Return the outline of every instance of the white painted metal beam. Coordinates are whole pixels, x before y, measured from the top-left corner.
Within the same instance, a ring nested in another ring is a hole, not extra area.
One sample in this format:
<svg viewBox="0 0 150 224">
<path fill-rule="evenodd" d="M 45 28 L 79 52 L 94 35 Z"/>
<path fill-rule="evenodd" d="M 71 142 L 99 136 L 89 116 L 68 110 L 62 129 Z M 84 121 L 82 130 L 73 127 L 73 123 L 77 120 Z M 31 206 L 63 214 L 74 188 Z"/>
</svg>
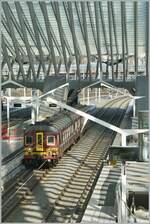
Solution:
<svg viewBox="0 0 150 224">
<path fill-rule="evenodd" d="M 9 79 L 9 80 L 6 81 L 1 84 L 1 86 L 4 86 L 8 84 L 12 84 L 22 88 L 26 87 L 14 81 Z"/>
<path fill-rule="evenodd" d="M 55 104 L 63 108 L 68 110 L 81 116 L 92 121 L 101 125 L 112 130 L 121 134 L 126 134 L 126 132 L 122 129 L 109 123 L 95 117 L 91 115 L 79 110 L 65 104 L 50 97 L 48 99 L 50 102 Z"/>
<path fill-rule="evenodd" d="M 107 122 L 97 118 L 84 112 L 67 105 L 50 97 L 48 99 L 50 102 L 55 104 L 61 107 L 70 111 L 79 115 L 96 123 L 101 125 L 114 131 L 121 134 L 122 136 L 122 141 L 123 139 L 122 143 L 125 147 L 126 145 L 125 141 L 126 137 L 126 136 L 133 135 L 140 133 L 143 133 L 148 132 L 148 129 L 122 129 L 118 127 Z"/>
<path fill-rule="evenodd" d="M 127 136 L 134 135 L 142 133 L 145 133 L 149 131 L 149 129 L 122 129 L 125 131 L 126 135 Z"/>
</svg>

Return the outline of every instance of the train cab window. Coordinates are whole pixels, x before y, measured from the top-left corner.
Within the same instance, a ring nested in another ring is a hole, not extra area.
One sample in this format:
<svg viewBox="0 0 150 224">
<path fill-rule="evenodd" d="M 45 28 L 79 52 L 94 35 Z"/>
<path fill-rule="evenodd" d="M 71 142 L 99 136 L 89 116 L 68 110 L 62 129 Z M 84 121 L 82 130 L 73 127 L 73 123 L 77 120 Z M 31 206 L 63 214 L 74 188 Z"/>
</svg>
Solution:
<svg viewBox="0 0 150 224">
<path fill-rule="evenodd" d="M 28 145 L 33 143 L 33 137 L 31 136 L 26 136 L 25 139 L 25 144 L 27 144 Z"/>
<path fill-rule="evenodd" d="M 40 145 L 42 144 L 42 137 L 43 136 L 39 135 L 38 136 L 37 142 L 38 141 L 37 143 Z"/>
<path fill-rule="evenodd" d="M 54 145 L 55 143 L 55 137 L 53 136 L 47 136 L 47 145 Z"/>
</svg>

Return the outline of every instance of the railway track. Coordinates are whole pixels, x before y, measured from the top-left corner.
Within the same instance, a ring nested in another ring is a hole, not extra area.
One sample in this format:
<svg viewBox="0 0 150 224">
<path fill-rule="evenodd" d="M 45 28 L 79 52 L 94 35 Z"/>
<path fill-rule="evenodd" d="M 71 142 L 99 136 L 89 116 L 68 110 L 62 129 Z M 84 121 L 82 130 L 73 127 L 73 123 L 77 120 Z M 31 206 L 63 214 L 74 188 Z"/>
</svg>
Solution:
<svg viewBox="0 0 150 224">
<path fill-rule="evenodd" d="M 112 131 L 102 127 L 100 131 L 101 133 L 100 137 L 96 141 L 90 149 L 87 154 L 81 162 L 79 166 L 75 170 L 65 187 L 63 188 L 54 204 L 44 216 L 43 222 L 60 222 L 62 223 L 67 222 L 71 223 L 72 222 L 80 222 L 85 208 L 87 203 L 85 203 L 89 197 L 92 186 L 96 177 L 100 172 L 102 168 L 103 164 L 103 159 L 105 159 L 108 151 L 109 145 L 111 145 L 113 138 L 111 137 L 115 134 Z M 109 122 L 114 123 L 113 121 L 116 121 L 116 116 L 112 116 Z M 86 147 L 92 144 L 91 139 L 86 143 Z M 120 123 L 121 115 L 116 122 Z M 83 146 L 80 144 L 79 149 Z M 74 192 L 75 188 L 77 191 Z"/>
<path fill-rule="evenodd" d="M 80 221 L 86 203 L 85 202 L 88 198 L 94 182 L 96 178 L 102 167 L 102 160 L 106 157 L 108 150 L 110 144 L 111 144 L 114 134 L 112 131 L 97 125 L 94 125 L 94 127 L 90 128 L 73 149 L 65 155 L 55 168 L 51 170 L 41 171 L 34 171 L 34 177 L 30 179 L 31 181 L 24 184 L 22 188 L 20 187 L 23 191 L 22 195 L 16 205 L 16 207 L 19 203 L 19 209 L 25 209 L 32 204 L 37 204 L 36 201 L 37 199 L 38 205 L 41 201 L 40 209 L 41 217 L 37 220 L 35 217 L 34 221 L 49 222 L 69 222 L 73 220 Z M 2 205 L 2 216 L 3 220 L 11 221 L 12 220 L 16 221 L 21 221 L 21 217 L 17 217 L 13 208 L 13 203 L 14 199 L 11 199 L 12 203 L 5 203 L 9 200 L 4 199 Z M 33 191 L 38 191 L 41 187 L 46 190 L 47 184 L 51 187 L 50 192 L 49 201 L 45 195 L 47 192 L 43 193 L 42 200 L 40 200 L 41 195 L 39 193 L 34 199 Z M 114 114 L 112 117 L 112 109 L 111 112 L 107 108 L 107 117 L 105 109 L 103 110 L 103 116 L 105 111 L 105 118 L 107 121 L 110 116 L 112 123 L 116 122 L 116 117 Z M 121 113 L 118 117 L 117 115 L 118 125 L 125 110 L 119 109 Z M 70 203 L 66 204 L 65 201 L 70 197 Z M 121 104 L 124 104 L 127 99 L 123 99 Z M 21 201 L 22 198 L 26 199 Z M 10 218 L 8 218 L 9 214 L 10 214 Z M 40 216 L 37 214 L 37 218 Z M 112 105 L 115 103 L 113 101 Z M 21 183 L 19 181 L 19 186 Z M 101 114 L 102 117 L 102 111 Z"/>
</svg>

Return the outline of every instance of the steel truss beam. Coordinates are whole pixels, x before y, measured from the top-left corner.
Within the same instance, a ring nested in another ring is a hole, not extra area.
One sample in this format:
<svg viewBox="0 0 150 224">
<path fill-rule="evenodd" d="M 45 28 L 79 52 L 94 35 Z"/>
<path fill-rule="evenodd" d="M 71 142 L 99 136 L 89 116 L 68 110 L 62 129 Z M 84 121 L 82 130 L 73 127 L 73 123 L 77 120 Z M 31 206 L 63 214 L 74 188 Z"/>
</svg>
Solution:
<svg viewBox="0 0 150 224">
<path fill-rule="evenodd" d="M 13 43 L 16 55 L 16 58 L 19 64 L 19 68 L 22 75 L 23 81 L 25 81 L 25 74 L 24 69 L 22 64 L 21 59 L 22 58 L 19 51 L 19 47 L 14 31 L 13 25 L 11 19 L 11 18 L 8 7 L 7 6 L 7 2 L 2 2 L 2 6 L 5 14 L 8 26 L 10 31 L 10 35 Z M 19 72 L 18 74 L 18 80 L 19 78 Z"/>
<path fill-rule="evenodd" d="M 104 16 L 102 8 L 102 4 L 103 3 L 99 2 L 99 7 L 101 19 L 103 33 L 104 39 L 106 50 L 106 54 L 109 55 L 109 50 L 107 44 L 107 38 L 105 24 L 104 20 Z M 106 73 L 108 77 L 108 63 L 106 67 Z M 106 58 L 109 59 L 109 56 Z"/>
<path fill-rule="evenodd" d="M 134 4 L 134 50 L 135 64 L 135 74 L 137 77 L 138 71 L 138 45 L 137 47 L 138 41 L 137 36 L 138 38 L 137 33 L 137 7 L 138 3 L 136 2 L 132 3 Z"/>
<path fill-rule="evenodd" d="M 116 22 L 114 10 L 114 6 L 113 2 L 110 3 L 111 7 L 112 19 L 114 34 L 115 44 L 116 48 L 116 52 L 117 56 L 116 59 L 118 62 L 119 57 L 119 51 L 118 46 L 117 35 L 116 26 Z M 118 78 L 118 63 L 116 65 L 116 78 Z"/>
<path fill-rule="evenodd" d="M 96 79 L 98 75 L 99 65 L 100 63 L 100 77 L 101 79 L 103 75 L 102 62 L 101 49 L 100 30 L 100 23 L 99 18 L 100 20 L 99 15 L 100 17 L 99 12 L 99 7 L 98 2 L 94 2 L 95 14 L 96 25 L 97 37 L 97 45 L 98 59 L 97 66 Z"/>
<path fill-rule="evenodd" d="M 2 23 L 6 30 L 11 39 L 12 39 L 11 32 L 9 29 L 8 23 L 2 14 Z M 25 51 L 24 51 L 20 45 L 20 44 L 16 38 L 16 41 L 20 52 L 23 58 L 24 55 L 26 55 Z M 10 46 L 10 48 L 11 50 L 9 51 L 12 51 L 11 47 L 12 49 L 12 46 Z M 16 54 L 15 52 L 15 56 L 16 58 Z M 11 19 L 11 14 L 10 17 Z M 7 8 L 7 5 L 6 6 Z"/>
<path fill-rule="evenodd" d="M 19 21 L 20 23 L 21 31 L 23 35 L 23 40 L 25 44 L 26 49 L 28 54 L 30 67 L 31 67 L 32 73 L 34 80 L 35 82 L 36 80 L 36 74 L 34 66 L 34 63 L 33 56 L 30 49 L 31 49 L 28 39 L 28 38 L 25 25 L 21 12 L 23 10 L 19 10 L 21 9 L 20 3 L 19 2 L 15 2 L 16 9 L 18 16 Z"/>
<path fill-rule="evenodd" d="M 63 3 L 63 4 L 65 12 L 67 19 L 70 29 L 71 33 L 72 31 L 72 24 L 71 20 L 71 16 L 72 16 L 73 18 L 74 16 L 73 15 L 73 9 L 71 9 L 72 13 L 72 15 L 71 15 L 70 17 L 69 3 L 70 3 L 69 1 L 68 3 L 64 2 Z M 76 45 L 77 51 L 79 55 L 82 55 L 80 46 L 79 46 L 76 36 L 76 34 L 74 38 L 76 39 Z M 74 22 L 74 18 L 73 19 L 73 23 L 74 29 L 75 30 Z M 71 7 L 72 7 L 72 3 L 71 3 Z"/>
<path fill-rule="evenodd" d="M 84 32 L 85 42 L 87 57 L 87 72 L 89 72 L 90 78 L 91 80 L 91 77 L 92 79 L 91 74 L 92 76 L 91 71 L 90 55 L 91 56 L 89 45 L 88 34 L 87 28 L 86 15 L 85 6 L 86 8 L 85 2 L 81 2 L 81 8 L 82 14 L 83 26 Z"/>
<path fill-rule="evenodd" d="M 14 81 L 15 79 L 15 78 L 11 63 L 9 54 L 8 53 L 7 48 L 5 42 L 4 36 L 2 33 L 2 44 L 3 54 L 6 61 L 7 65 L 9 69 L 9 72 L 11 72 L 11 77 Z M 2 67 L 3 69 L 3 64 Z"/>
<path fill-rule="evenodd" d="M 62 34 L 61 34 L 64 40 L 64 43 L 68 52 L 69 55 L 72 55 L 72 51 L 69 45 L 64 31 L 63 28 L 61 19 L 59 6 L 58 2 L 53 2 L 55 3 L 51 2 L 52 7 L 57 23 L 59 28 L 61 28 L 61 30 Z M 58 11 L 59 14 L 57 14 Z M 61 23 L 61 27 L 60 25 Z"/>
<path fill-rule="evenodd" d="M 91 3 L 89 2 L 87 2 L 87 7 L 90 20 L 91 27 L 92 29 L 92 33 L 94 38 L 94 42 L 96 47 L 97 50 L 98 48 L 98 47 L 96 35 L 95 27 L 94 23 L 93 14 L 91 8 Z"/>
<path fill-rule="evenodd" d="M 112 18 L 111 7 L 110 2 L 107 2 L 108 14 L 108 18 L 109 30 L 109 34 L 110 46 L 111 60 L 112 75 L 112 81 L 114 81 L 114 68 L 113 61 L 114 63 L 113 56 L 113 47 L 112 32 Z"/>
<path fill-rule="evenodd" d="M 75 6 L 77 14 L 80 27 L 82 35 L 84 41 L 85 43 L 85 36 L 83 26 L 81 19 L 81 14 L 79 6 L 79 3 L 77 2 L 75 2 Z"/>
<path fill-rule="evenodd" d="M 125 76 L 127 79 L 128 71 L 128 43 L 127 34 L 127 30 L 126 15 L 126 5 L 124 5 L 124 28 L 125 38 L 126 52 L 126 59 L 125 57 L 126 63 L 126 69 Z"/>
<path fill-rule="evenodd" d="M 46 75 L 46 71 L 44 59 L 44 55 L 41 42 L 39 32 L 38 33 L 39 29 L 37 21 L 37 17 L 34 9 L 33 4 L 32 2 L 27 2 L 27 3 L 29 10 L 32 23 L 35 36 L 36 42 L 37 44 L 36 45 L 39 52 L 40 60 L 44 74 L 45 75 Z"/>
<path fill-rule="evenodd" d="M 72 3 L 70 2 L 68 2 L 68 11 L 70 18 L 70 27 L 73 41 L 75 54 L 76 61 L 77 71 L 77 75 L 79 80 L 80 78 L 80 67 L 79 63 L 80 65 L 80 59 L 79 61 L 80 57 L 80 54 L 78 48 L 77 38 L 75 33 L 74 20 L 73 16 Z"/>
<path fill-rule="evenodd" d="M 60 38 L 62 50 L 63 52 L 63 54 L 65 66 L 66 72 L 68 77 L 69 73 L 69 67 L 67 65 L 68 61 L 67 63 L 67 55 L 65 47 L 66 43 L 65 40 L 64 33 L 62 25 L 62 23 L 60 15 L 59 6 L 58 2 L 54 2 L 54 3 L 51 2 L 52 7 L 54 12 L 54 16 L 55 15 L 58 26 Z"/>
<path fill-rule="evenodd" d="M 15 59 L 16 55 L 14 50 L 13 49 L 11 45 L 7 39 L 2 32 L 3 38 L 4 40 L 7 47 L 7 48 L 11 54 L 14 59 Z"/>
<path fill-rule="evenodd" d="M 45 2 L 39 2 L 41 9 L 41 10 L 43 14 L 44 19 L 47 33 L 49 43 L 51 50 L 52 60 L 54 68 L 55 74 L 56 76 L 58 72 L 55 53 L 53 45 L 53 40 L 52 35 L 53 37 L 51 30 L 50 22 L 48 16 L 46 4 Z M 50 66 L 47 72 L 47 74 L 49 74 L 50 68 Z"/>
<path fill-rule="evenodd" d="M 149 36 L 150 38 L 149 31 L 150 33 L 149 26 L 149 19 L 150 21 L 149 9 L 150 5 L 149 7 L 149 2 L 146 2 L 146 30 L 145 28 L 146 32 L 146 35 L 145 33 L 146 37 L 146 75 L 147 77 L 150 76 L 149 71 L 149 61 L 150 57 L 149 59 L 149 52 L 150 54 L 149 49 Z"/>
<path fill-rule="evenodd" d="M 123 65 L 123 81 L 125 84 L 125 48 L 124 35 L 125 37 L 124 32 L 124 9 L 125 3 L 123 2 L 121 2 L 121 22 L 122 36 L 122 51 Z"/>
</svg>

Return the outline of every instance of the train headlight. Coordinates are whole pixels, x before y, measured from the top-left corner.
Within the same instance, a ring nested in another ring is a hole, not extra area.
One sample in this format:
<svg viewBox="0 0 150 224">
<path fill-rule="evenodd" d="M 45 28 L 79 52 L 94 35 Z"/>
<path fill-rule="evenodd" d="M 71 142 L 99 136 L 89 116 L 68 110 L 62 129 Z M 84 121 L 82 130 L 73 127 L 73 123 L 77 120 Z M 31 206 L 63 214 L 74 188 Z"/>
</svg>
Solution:
<svg viewBox="0 0 150 224">
<path fill-rule="evenodd" d="M 28 148 L 28 152 L 31 152 L 32 150 L 32 148 Z"/>
</svg>

